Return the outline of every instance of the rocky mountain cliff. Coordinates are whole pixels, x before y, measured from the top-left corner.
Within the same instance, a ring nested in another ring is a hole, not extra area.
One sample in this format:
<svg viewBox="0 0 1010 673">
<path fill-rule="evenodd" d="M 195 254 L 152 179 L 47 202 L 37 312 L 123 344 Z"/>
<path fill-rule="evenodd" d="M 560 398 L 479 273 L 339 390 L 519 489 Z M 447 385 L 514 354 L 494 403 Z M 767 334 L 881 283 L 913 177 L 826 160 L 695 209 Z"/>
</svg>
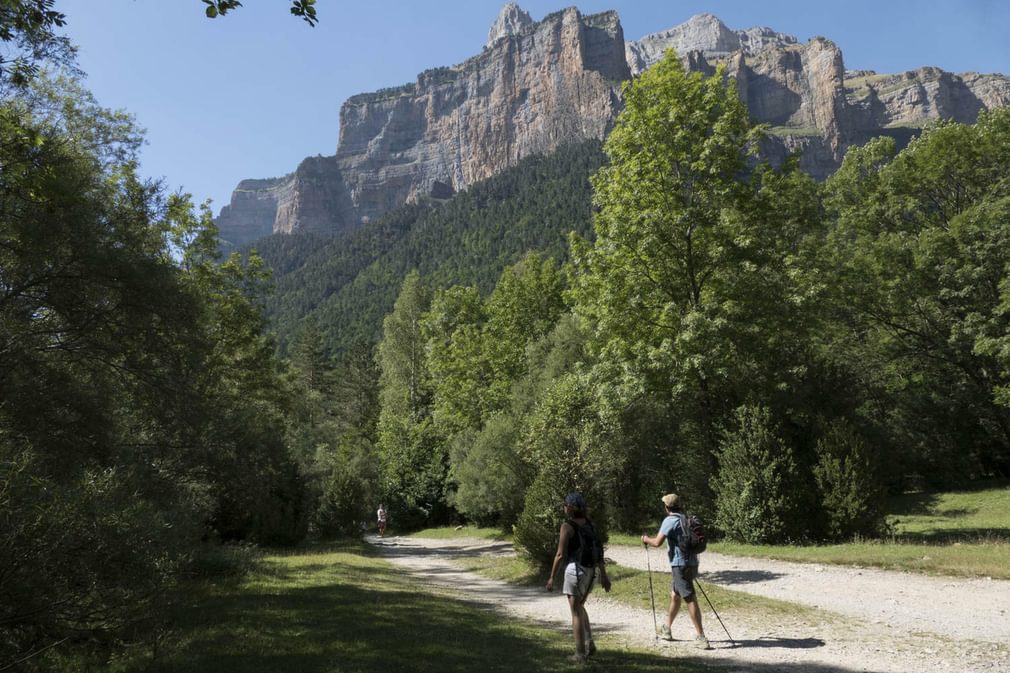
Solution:
<svg viewBox="0 0 1010 673">
<path fill-rule="evenodd" d="M 620 84 L 657 62 L 669 47 L 675 49 L 690 70 L 711 73 L 723 63 L 755 119 L 770 126 L 770 136 L 762 150 L 775 161 L 792 152 L 801 151 L 801 167 L 820 179 L 835 171 L 848 147 L 885 133 L 905 141 L 927 121 L 943 118 L 972 123 L 981 110 L 1010 105 L 1010 78 L 1001 75 L 953 74 L 931 67 L 894 75 L 845 70 L 841 50 L 829 40 L 817 36 L 806 43 L 764 27 L 733 31 L 711 14 L 701 14 L 676 27 L 626 43 L 616 12 L 584 16 L 574 6 L 535 21 L 514 3 L 507 4 L 493 23 L 483 52 L 458 65 L 425 71 L 407 85 L 351 97 L 342 106 L 336 155 L 308 158 L 285 178 L 241 181 L 217 220 L 223 239 L 239 246 L 266 234 L 302 231 L 335 232 L 350 229 L 402 203 L 425 198 L 444 198 L 533 154 L 549 152 L 570 141 L 605 137 L 620 109 Z"/>
<path fill-rule="evenodd" d="M 427 197 L 444 198 L 533 154 L 549 152 L 570 141 L 605 137 L 619 109 L 619 85 L 631 77 L 624 53 L 624 36 L 616 12 L 585 16 L 572 7 L 534 22 L 513 3 L 503 9 L 482 52 L 459 65 L 425 71 L 412 84 L 352 97 L 343 104 L 340 114 L 340 132 L 336 156 L 306 159 L 293 174 L 274 181 L 243 181 L 217 220 L 222 238 L 238 245 L 272 232 L 347 230 L 402 203 Z"/>
</svg>

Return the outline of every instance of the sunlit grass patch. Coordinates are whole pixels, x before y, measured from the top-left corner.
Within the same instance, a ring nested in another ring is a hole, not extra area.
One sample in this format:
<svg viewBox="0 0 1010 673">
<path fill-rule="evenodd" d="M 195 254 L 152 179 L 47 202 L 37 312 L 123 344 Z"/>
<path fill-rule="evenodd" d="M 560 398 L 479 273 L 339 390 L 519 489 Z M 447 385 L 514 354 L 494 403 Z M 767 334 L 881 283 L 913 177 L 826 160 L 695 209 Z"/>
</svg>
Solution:
<svg viewBox="0 0 1010 673">
<path fill-rule="evenodd" d="M 459 527 L 441 527 L 424 529 L 410 534 L 409 537 L 440 539 L 473 538 L 492 540 L 511 540 L 511 536 L 507 535 L 497 528 L 490 528 L 468 525 Z"/>
<path fill-rule="evenodd" d="M 856 540 L 847 543 L 824 545 L 749 545 L 721 542 L 710 545 L 710 549 L 721 553 L 783 560 L 864 566 L 952 576 L 975 576 L 1010 579 L 1010 488 L 1002 487 L 943 493 L 924 493 L 903 495 L 891 499 L 887 521 L 893 533 L 879 540 Z"/>
<path fill-rule="evenodd" d="M 939 539 L 967 542 L 1001 540 L 1010 542 L 1010 487 L 928 494 L 908 494 L 892 498 L 888 521 L 897 536 L 903 539 L 920 539 L 924 541 Z"/>
<path fill-rule="evenodd" d="M 991 541 L 971 543 L 931 544 L 923 543 L 903 543 L 887 541 L 876 541 L 828 545 L 790 546 L 768 546 L 722 543 L 710 545 L 710 549 L 727 554 L 792 561 L 861 566 L 953 576 L 974 576 L 1010 579 L 1010 543 Z"/>
</svg>

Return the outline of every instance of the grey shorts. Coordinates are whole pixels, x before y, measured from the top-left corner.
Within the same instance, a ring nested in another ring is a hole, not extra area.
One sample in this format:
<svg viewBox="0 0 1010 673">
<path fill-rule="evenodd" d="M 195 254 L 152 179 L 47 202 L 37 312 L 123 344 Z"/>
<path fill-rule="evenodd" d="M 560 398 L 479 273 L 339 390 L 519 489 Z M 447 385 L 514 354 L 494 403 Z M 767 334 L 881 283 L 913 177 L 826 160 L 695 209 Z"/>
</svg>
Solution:
<svg viewBox="0 0 1010 673">
<path fill-rule="evenodd" d="M 689 602 L 694 600 L 694 579 L 697 577 L 698 565 L 688 565 L 686 566 L 671 566 L 672 576 L 671 588 L 672 592 L 678 595 L 683 599 Z"/>
<path fill-rule="evenodd" d="M 581 597 L 587 596 L 593 588 L 596 574 L 596 568 L 587 568 L 573 562 L 566 566 L 564 575 L 563 594 Z"/>
</svg>

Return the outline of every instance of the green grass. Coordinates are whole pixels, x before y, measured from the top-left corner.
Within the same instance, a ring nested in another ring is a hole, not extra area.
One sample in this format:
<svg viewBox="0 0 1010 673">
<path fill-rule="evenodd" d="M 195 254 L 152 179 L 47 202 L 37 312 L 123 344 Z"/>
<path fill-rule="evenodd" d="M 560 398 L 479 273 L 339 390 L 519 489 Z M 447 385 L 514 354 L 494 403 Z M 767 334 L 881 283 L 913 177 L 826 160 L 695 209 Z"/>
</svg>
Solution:
<svg viewBox="0 0 1010 673">
<path fill-rule="evenodd" d="M 178 627 L 166 650 L 153 663 L 115 670 L 131 673 L 298 673 L 386 673 L 390 671 L 449 672 L 575 671 L 585 669 L 568 661 L 572 648 L 569 624 L 558 624 L 556 628 L 504 618 L 493 611 L 455 597 L 430 593 L 397 567 L 374 555 L 374 550 L 360 543 L 341 543 L 263 557 L 257 568 L 242 581 L 195 584 L 173 618 Z M 602 637 L 593 670 L 638 673 L 688 673 L 704 669 L 699 659 L 689 657 L 673 660 L 648 651 L 629 649 Z"/>
<path fill-rule="evenodd" d="M 935 494 L 910 494 L 892 498 L 888 522 L 898 538 L 923 541 L 960 541 L 997 540 L 1010 541 L 1010 486 L 986 489 Z"/>
<path fill-rule="evenodd" d="M 430 528 L 415 532 L 410 534 L 409 537 L 440 539 L 473 538 L 492 540 L 508 540 L 512 538 L 497 528 L 484 528 L 473 526 L 465 526 L 461 528 L 449 527 Z"/>
<path fill-rule="evenodd" d="M 925 574 L 1010 579 L 1010 543 L 980 543 L 968 544 L 956 543 L 948 545 L 892 542 L 879 542 L 808 546 L 765 546 L 722 543 L 709 545 L 713 551 L 726 554 L 792 561 L 860 566 L 917 572 Z"/>
<path fill-rule="evenodd" d="M 613 545 L 642 546 L 640 535 L 643 534 L 654 535 L 658 530 L 660 521 L 658 521 L 649 528 L 645 528 L 639 533 L 634 534 L 613 532 L 609 532 L 608 537 L 608 545 Z"/>
<path fill-rule="evenodd" d="M 893 75 L 881 74 L 875 74 L 858 77 L 845 79 L 843 84 L 847 91 L 847 94 L 850 99 L 858 99 L 865 98 L 869 92 L 870 86 L 876 86 L 889 79 L 893 79 Z"/>
<path fill-rule="evenodd" d="M 721 542 L 710 545 L 711 549 L 721 553 L 797 561 L 866 566 L 952 576 L 976 576 L 1010 579 L 1010 487 L 1000 486 L 975 490 L 932 494 L 912 494 L 891 498 L 887 520 L 893 534 L 881 540 L 860 540 L 845 544 L 798 546 L 759 546 Z"/>
</svg>

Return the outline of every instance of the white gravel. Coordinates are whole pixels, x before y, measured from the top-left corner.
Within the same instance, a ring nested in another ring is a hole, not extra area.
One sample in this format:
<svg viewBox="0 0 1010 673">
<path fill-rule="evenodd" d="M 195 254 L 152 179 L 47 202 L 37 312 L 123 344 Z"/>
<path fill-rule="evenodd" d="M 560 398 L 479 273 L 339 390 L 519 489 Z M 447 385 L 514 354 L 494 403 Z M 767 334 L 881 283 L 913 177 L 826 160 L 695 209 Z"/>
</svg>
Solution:
<svg viewBox="0 0 1010 673">
<path fill-rule="evenodd" d="M 726 671 L 773 670 L 776 663 L 792 671 L 890 673 L 1010 673 L 1010 582 L 1001 580 L 941 578 L 881 570 L 791 563 L 705 553 L 702 559 L 700 580 L 737 590 L 819 608 L 812 618 L 808 612 L 774 621 L 719 611 L 736 644 L 735 648 L 703 599 L 704 624 L 714 649 L 702 652 L 688 642 L 694 633 L 686 614 L 679 615 L 672 628 L 677 642 L 655 641 L 652 611 L 627 607 L 612 600 L 599 588 L 586 605 L 598 639 L 654 649 L 659 654 L 716 666 Z M 509 544 L 472 539 L 441 540 L 392 537 L 370 539 L 390 560 L 404 567 L 419 581 L 448 594 L 492 605 L 501 612 L 557 628 L 561 637 L 570 638 L 570 617 L 564 597 L 535 588 L 510 585 L 461 570 L 454 562 L 462 557 L 484 554 L 510 555 L 512 550 Z M 655 584 L 659 621 L 667 603 L 668 578 L 665 551 L 652 548 L 649 558 Z M 630 567 L 646 569 L 644 548 L 611 546 L 605 554 L 610 561 Z"/>
</svg>

